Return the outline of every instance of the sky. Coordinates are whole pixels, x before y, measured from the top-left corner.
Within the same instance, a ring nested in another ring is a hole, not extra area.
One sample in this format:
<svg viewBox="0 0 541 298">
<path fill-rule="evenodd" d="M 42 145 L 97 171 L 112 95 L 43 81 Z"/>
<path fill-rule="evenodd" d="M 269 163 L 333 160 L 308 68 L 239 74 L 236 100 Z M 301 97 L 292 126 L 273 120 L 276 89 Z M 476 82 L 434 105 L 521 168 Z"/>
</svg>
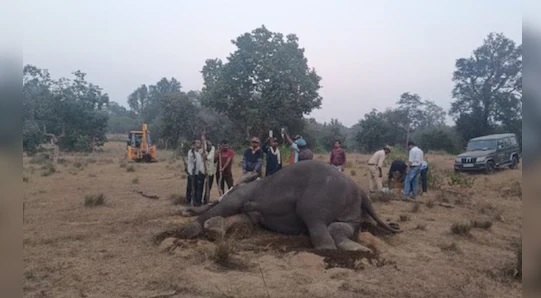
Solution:
<svg viewBox="0 0 541 298">
<path fill-rule="evenodd" d="M 23 31 L 23 63 L 47 69 L 54 78 L 71 76 L 72 71 L 79 70 L 87 73 L 87 80 L 102 87 L 112 100 L 127 106 L 127 96 L 141 84 L 154 84 L 163 77 L 174 77 L 181 82 L 183 90 L 201 90 L 203 82 L 201 71 L 206 59 L 219 58 L 223 60 L 236 49 L 231 40 L 264 24 L 270 31 L 296 34 L 310 66 L 322 77 L 320 93 L 323 99 L 321 108 L 312 112 L 310 116 L 321 122 L 337 119 L 347 126 L 355 124 L 373 109 L 382 110 L 393 107 L 401 94 L 405 92 L 417 93 L 424 99 L 433 101 L 447 110 L 451 104 L 452 78 L 456 59 L 470 56 L 475 48 L 479 47 L 490 32 L 503 33 L 518 44 L 522 44 L 522 6 L 519 0 L 455 0 L 441 1 L 427 0 L 347 1 L 343 0 L 329 1 L 280 0 L 270 1 L 224 0 L 172 1 L 123 1 L 28 0 L 20 4 L 24 18 Z"/>
</svg>

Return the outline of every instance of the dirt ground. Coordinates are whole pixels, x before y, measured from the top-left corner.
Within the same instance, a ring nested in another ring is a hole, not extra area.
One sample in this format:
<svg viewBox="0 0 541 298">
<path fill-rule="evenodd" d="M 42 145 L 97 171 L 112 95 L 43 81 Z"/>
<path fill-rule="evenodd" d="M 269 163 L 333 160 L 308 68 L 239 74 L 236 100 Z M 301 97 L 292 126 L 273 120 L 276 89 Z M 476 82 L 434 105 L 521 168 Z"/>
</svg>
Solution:
<svg viewBox="0 0 541 298">
<path fill-rule="evenodd" d="M 434 178 L 429 193 L 419 198 L 423 203 L 418 205 L 401 201 L 374 200 L 376 210 L 384 220 L 399 223 L 404 232 L 391 237 L 383 236 L 371 240 L 381 253 L 376 259 L 358 254 L 346 254 L 312 251 L 308 238 L 278 235 L 258 229 L 248 238 L 214 242 L 205 239 L 177 241 L 175 246 L 171 238 L 158 243 L 155 236 L 193 220 L 178 215 L 182 208 L 171 197 L 185 194 L 185 179 L 182 162 L 173 158 L 173 153 L 160 151 L 160 162 L 151 164 L 126 164 L 124 157 L 125 142 L 109 142 L 103 151 L 87 155 L 62 155 L 59 164 L 53 169 L 35 158 L 24 158 L 24 297 L 362 297 L 522 297 L 522 283 L 513 276 L 517 258 L 515 254 L 522 229 L 522 170 L 504 170 L 493 175 L 455 175 L 452 171 L 453 156 L 427 154 Z M 347 173 L 363 187 L 368 187 L 367 156 L 350 154 Z M 101 193 L 105 204 L 96 206 L 85 206 L 85 200 L 99 199 Z M 235 160 L 235 178 L 240 177 L 239 156 Z M 218 195 L 215 185 L 211 198 L 216 199 Z M 453 234 L 451 226 L 462 223 L 466 227 L 456 226 Z M 326 160 L 327 156 L 318 155 L 317 159 Z"/>
</svg>

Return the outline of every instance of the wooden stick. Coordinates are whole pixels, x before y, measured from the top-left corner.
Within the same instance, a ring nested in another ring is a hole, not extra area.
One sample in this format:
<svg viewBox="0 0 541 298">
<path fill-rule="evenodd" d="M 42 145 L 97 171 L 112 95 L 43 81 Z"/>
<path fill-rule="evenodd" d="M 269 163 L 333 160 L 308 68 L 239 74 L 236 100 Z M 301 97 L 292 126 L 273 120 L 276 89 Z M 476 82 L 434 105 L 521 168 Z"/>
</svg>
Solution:
<svg viewBox="0 0 541 298">
<path fill-rule="evenodd" d="M 201 138 L 202 143 L 203 141 L 203 162 L 205 174 L 204 187 L 204 191 L 203 200 L 204 202 L 208 202 L 210 197 L 209 185 L 208 180 L 207 157 L 208 152 L 207 151 L 208 148 L 205 136 L 206 131 L 204 129 Z"/>
<path fill-rule="evenodd" d="M 221 149 L 220 147 L 220 152 L 218 152 L 219 156 L 218 157 L 218 170 L 220 174 L 218 181 L 218 189 L 220 197 L 224 194 L 221 187 L 221 184 L 223 180 L 223 172 L 221 171 L 222 165 L 222 158 Z"/>
</svg>

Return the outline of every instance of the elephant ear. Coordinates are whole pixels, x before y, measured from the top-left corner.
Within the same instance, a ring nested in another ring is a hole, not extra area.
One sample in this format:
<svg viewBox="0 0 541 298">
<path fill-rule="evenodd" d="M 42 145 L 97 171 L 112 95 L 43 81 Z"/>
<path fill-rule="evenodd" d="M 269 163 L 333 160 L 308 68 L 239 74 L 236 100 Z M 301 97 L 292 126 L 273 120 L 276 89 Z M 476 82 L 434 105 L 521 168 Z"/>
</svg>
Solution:
<svg viewBox="0 0 541 298">
<path fill-rule="evenodd" d="M 225 197 L 233 192 L 242 186 L 253 181 L 256 181 L 259 177 L 258 173 L 252 172 L 247 172 L 249 173 L 244 174 L 235 185 L 225 192 L 222 196 L 218 198 L 218 202 L 220 202 Z"/>
<path fill-rule="evenodd" d="M 240 186 L 240 185 L 248 183 L 256 180 L 259 176 L 256 172 L 248 172 L 242 176 L 234 187 Z"/>
</svg>

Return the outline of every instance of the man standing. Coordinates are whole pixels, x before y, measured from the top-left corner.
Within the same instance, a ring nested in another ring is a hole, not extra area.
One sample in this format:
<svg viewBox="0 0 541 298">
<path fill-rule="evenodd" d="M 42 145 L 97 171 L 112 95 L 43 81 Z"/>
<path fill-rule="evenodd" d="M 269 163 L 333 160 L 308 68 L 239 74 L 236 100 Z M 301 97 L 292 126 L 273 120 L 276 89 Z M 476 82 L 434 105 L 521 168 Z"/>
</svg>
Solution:
<svg viewBox="0 0 541 298">
<path fill-rule="evenodd" d="M 414 141 L 410 141 L 408 144 L 409 153 L 408 166 L 407 172 L 404 185 L 404 199 L 416 199 L 417 193 L 418 192 L 419 176 L 421 169 L 421 164 L 424 160 L 423 151 L 415 145 Z"/>
<path fill-rule="evenodd" d="M 373 193 L 373 192 L 378 191 L 382 191 L 383 186 L 382 179 L 383 178 L 382 169 L 383 165 L 386 155 L 390 153 L 391 147 L 387 145 L 382 149 L 375 152 L 372 157 L 368 160 L 368 164 L 370 175 L 370 182 L 369 191 Z"/>
<path fill-rule="evenodd" d="M 303 138 L 303 137 L 299 135 L 295 136 L 294 142 L 286 132 L 285 135 L 286 139 L 291 146 L 292 152 L 292 154 L 290 162 L 292 164 L 297 163 L 304 160 L 312 160 L 313 158 L 313 154 L 311 150 L 307 148 L 307 143 Z"/>
<path fill-rule="evenodd" d="M 343 172 L 345 170 L 346 164 L 346 156 L 345 152 L 341 146 L 341 141 L 337 140 L 335 143 L 330 155 L 330 163 L 333 167 L 339 171 Z"/>
<path fill-rule="evenodd" d="M 265 176 L 269 176 L 273 174 L 282 168 L 282 163 L 280 151 L 278 145 L 277 139 L 273 137 L 269 137 L 269 138 L 265 143 L 264 148 L 263 146 L 263 151 L 266 155 L 266 165 Z M 269 145 L 270 142 L 270 147 Z"/>
<path fill-rule="evenodd" d="M 429 168 L 428 169 L 428 164 L 426 160 L 423 160 L 420 167 L 420 177 L 422 189 L 422 195 L 426 193 L 427 192 L 428 176 L 427 176 Z"/>
<path fill-rule="evenodd" d="M 227 183 L 228 189 L 232 189 L 233 185 L 232 165 L 235 154 L 235 152 L 229 148 L 228 140 L 222 140 L 221 142 L 220 151 L 216 153 L 216 157 L 217 165 L 218 172 L 216 174 L 217 184 L 220 189 L 222 194 L 224 193 L 225 183 Z"/>
<path fill-rule="evenodd" d="M 253 137 L 251 141 L 251 147 L 245 150 L 243 157 L 242 164 L 243 174 L 246 174 L 248 172 L 256 172 L 260 177 L 262 169 L 263 161 L 263 152 L 260 147 L 260 143 L 259 138 Z"/>
<path fill-rule="evenodd" d="M 193 206 L 202 206 L 203 187 L 204 189 L 205 171 L 203 161 L 203 154 L 200 140 L 196 140 L 192 142 L 192 149 L 188 153 L 188 171 L 189 175 L 187 189 L 187 194 L 186 196 L 188 204 L 193 204 Z"/>
<path fill-rule="evenodd" d="M 215 163 L 214 163 L 216 152 L 215 153 L 215 148 L 210 141 L 206 141 L 207 143 L 207 153 L 205 163 L 206 161 L 206 177 L 208 185 L 208 194 L 205 194 L 205 199 L 203 203 L 207 204 L 214 180 L 214 178 L 216 170 Z"/>
</svg>

